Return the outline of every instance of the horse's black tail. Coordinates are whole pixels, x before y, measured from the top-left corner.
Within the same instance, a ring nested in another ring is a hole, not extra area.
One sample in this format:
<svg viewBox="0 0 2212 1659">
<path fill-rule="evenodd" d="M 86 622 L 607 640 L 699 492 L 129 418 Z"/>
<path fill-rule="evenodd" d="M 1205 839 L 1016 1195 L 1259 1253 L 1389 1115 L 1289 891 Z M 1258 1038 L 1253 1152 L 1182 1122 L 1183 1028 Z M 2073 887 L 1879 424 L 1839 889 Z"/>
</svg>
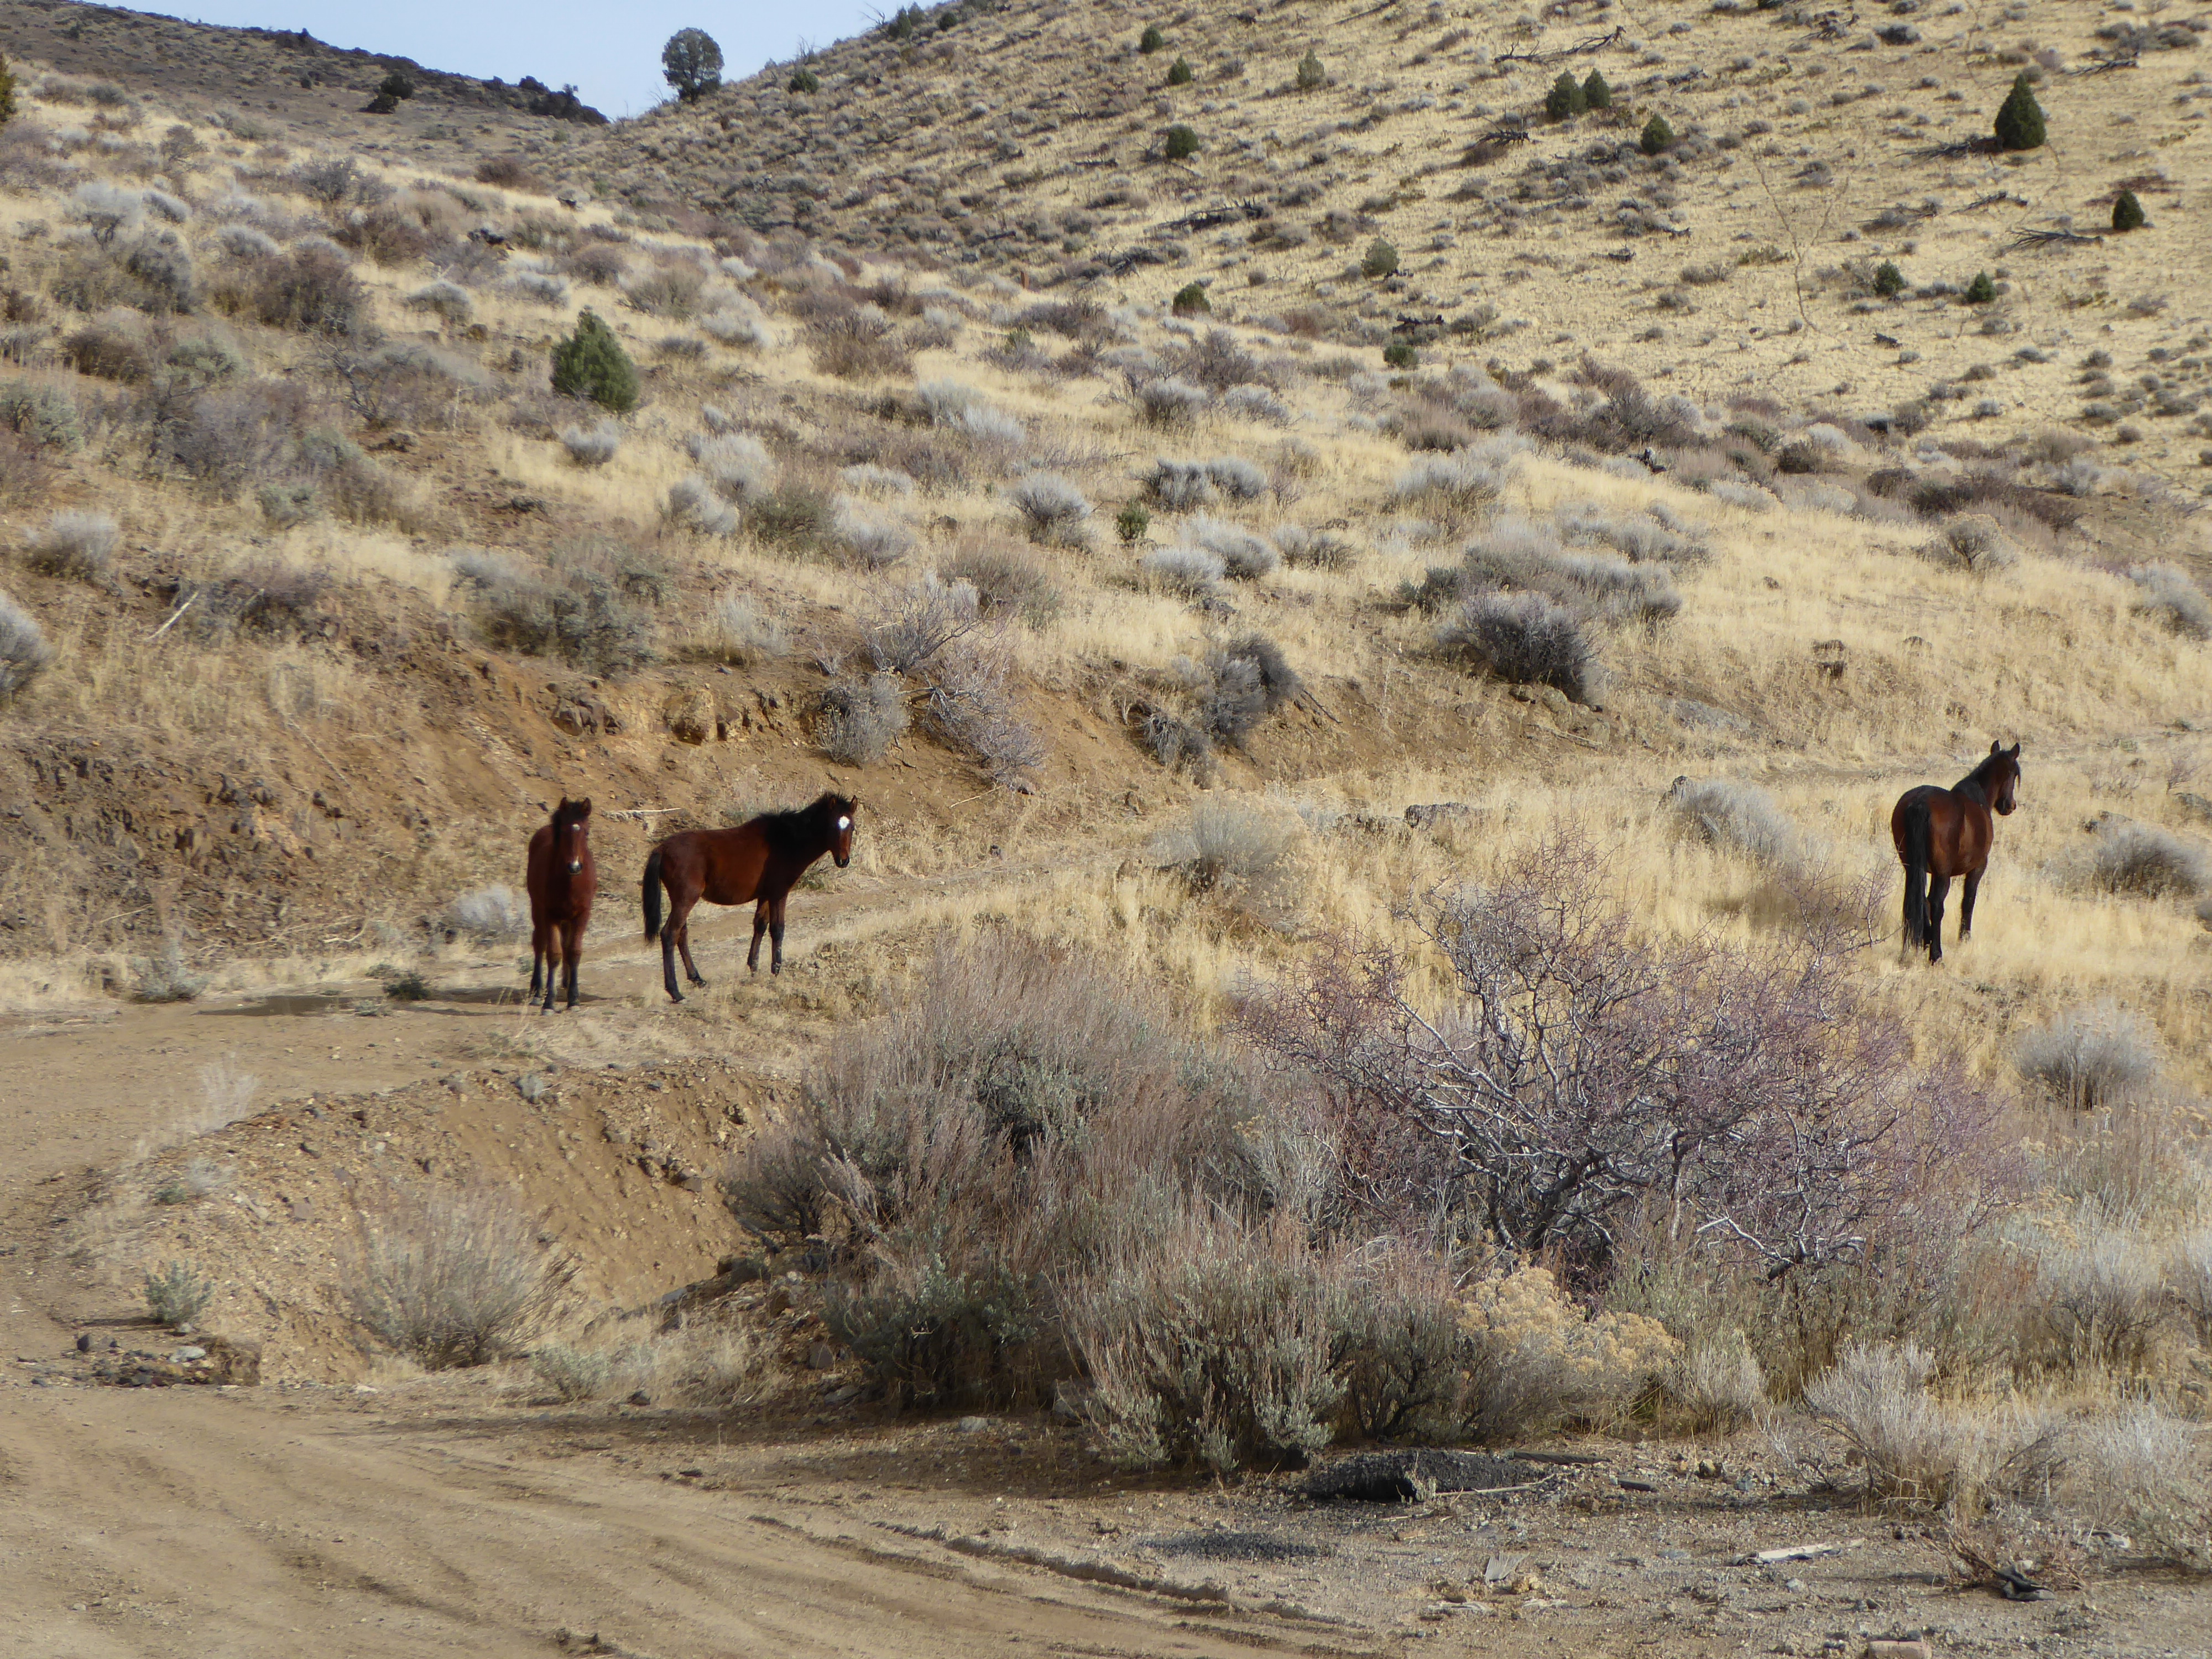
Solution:
<svg viewBox="0 0 2212 1659">
<path fill-rule="evenodd" d="M 1918 946 L 1926 943 L 1929 931 L 1928 884 L 1932 848 L 1932 815 L 1928 801 L 1923 797 L 1909 799 L 1904 805 L 1904 855 L 1905 882 L 1904 918 L 1907 945 Z"/>
<path fill-rule="evenodd" d="M 663 850 L 657 847 L 650 854 L 644 870 L 642 892 L 645 939 L 648 941 L 656 940 L 661 929 L 661 917 Z"/>
</svg>

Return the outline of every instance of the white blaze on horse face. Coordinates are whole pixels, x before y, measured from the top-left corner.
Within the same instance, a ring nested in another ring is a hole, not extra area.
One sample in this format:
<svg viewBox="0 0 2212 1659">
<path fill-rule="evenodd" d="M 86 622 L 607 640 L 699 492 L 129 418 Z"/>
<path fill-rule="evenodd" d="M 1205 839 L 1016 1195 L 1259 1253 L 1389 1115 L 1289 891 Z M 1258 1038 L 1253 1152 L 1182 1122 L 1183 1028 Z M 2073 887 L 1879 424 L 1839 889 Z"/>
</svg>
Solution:
<svg viewBox="0 0 2212 1659">
<path fill-rule="evenodd" d="M 836 827 L 842 832 L 848 830 L 851 826 L 851 820 L 849 817 L 841 816 L 836 822 Z"/>
</svg>

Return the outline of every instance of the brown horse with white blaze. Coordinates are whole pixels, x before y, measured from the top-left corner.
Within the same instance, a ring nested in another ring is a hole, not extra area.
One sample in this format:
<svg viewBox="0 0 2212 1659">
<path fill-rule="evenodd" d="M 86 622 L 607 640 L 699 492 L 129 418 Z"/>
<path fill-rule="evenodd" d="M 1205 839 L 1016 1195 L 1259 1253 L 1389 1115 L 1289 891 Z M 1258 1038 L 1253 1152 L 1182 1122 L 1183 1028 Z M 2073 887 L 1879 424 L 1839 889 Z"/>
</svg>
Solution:
<svg viewBox="0 0 2212 1659">
<path fill-rule="evenodd" d="M 539 827 L 527 845 L 526 885 L 532 912 L 533 957 L 531 997 L 535 1001 L 543 983 L 544 1012 L 554 1012 L 556 987 L 565 965 L 566 1005 L 572 1010 L 578 1000 L 578 974 L 581 945 L 596 893 L 596 866 L 587 839 L 592 804 L 588 798 L 573 802 L 563 797 L 547 825 Z"/>
<path fill-rule="evenodd" d="M 704 986 L 689 949 L 688 918 L 701 899 L 721 905 L 757 904 L 748 969 L 756 970 L 763 932 L 772 938 L 771 973 L 780 975 L 787 893 L 809 867 L 827 852 L 841 869 L 849 864 L 857 800 L 827 792 L 805 808 L 763 814 L 732 829 L 678 832 L 653 847 L 645 867 L 642 894 L 646 938 L 662 943 L 665 988 L 672 1001 L 683 1001 L 675 974 L 675 956 L 680 951 L 687 976 L 694 986 Z M 665 927 L 660 915 L 664 884 L 672 904 Z"/>
<path fill-rule="evenodd" d="M 1931 785 L 1918 786 L 1901 796 L 1891 814 L 1893 840 L 1905 872 L 1903 917 L 1906 949 L 1925 947 L 1931 964 L 1942 959 L 1941 936 L 1945 898 L 1953 878 L 1964 880 L 1958 938 L 1963 943 L 1970 935 L 1978 890 L 1993 846 L 1995 815 L 2008 815 L 2015 809 L 2015 793 L 2021 775 L 2020 743 L 2005 750 L 1994 740 L 1989 753 L 1970 775 L 1948 790 Z"/>
</svg>

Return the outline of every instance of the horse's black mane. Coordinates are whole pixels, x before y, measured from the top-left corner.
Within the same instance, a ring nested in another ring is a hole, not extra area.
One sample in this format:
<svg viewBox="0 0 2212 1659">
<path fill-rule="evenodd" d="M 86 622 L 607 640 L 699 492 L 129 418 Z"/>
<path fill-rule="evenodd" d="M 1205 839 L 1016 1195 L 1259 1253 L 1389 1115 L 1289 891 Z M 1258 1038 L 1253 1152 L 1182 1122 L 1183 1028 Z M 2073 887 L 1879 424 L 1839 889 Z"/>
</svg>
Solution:
<svg viewBox="0 0 2212 1659">
<path fill-rule="evenodd" d="M 824 825 L 837 814 L 852 811 L 853 801 L 833 792 L 827 792 L 805 806 L 763 813 L 751 822 L 757 823 L 773 849 L 780 854 L 805 851 L 823 837 Z"/>
<path fill-rule="evenodd" d="M 1971 793 L 1980 799 L 1985 805 L 1989 803 L 1989 774 L 2002 761 L 2008 761 L 2014 758 L 2008 750 L 1994 750 L 1984 757 L 1973 770 L 1952 788 L 1954 793 Z"/>
</svg>

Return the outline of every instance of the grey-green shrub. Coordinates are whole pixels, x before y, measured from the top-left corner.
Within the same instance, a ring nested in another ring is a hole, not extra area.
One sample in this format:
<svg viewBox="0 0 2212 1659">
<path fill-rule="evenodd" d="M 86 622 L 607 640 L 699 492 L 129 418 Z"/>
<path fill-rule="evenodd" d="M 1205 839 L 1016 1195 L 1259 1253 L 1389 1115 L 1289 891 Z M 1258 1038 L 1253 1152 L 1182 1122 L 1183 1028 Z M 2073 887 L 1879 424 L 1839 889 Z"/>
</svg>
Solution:
<svg viewBox="0 0 2212 1659">
<path fill-rule="evenodd" d="M 21 694 L 52 661 L 52 653 L 35 620 L 4 592 L 0 592 L 0 704 Z"/>
<path fill-rule="evenodd" d="M 906 731 L 910 722 L 903 686 L 896 675 L 880 672 L 862 681 L 835 683 L 823 692 L 817 716 L 817 740 L 825 756 L 840 764 L 858 767 L 874 763 Z"/>
<path fill-rule="evenodd" d="M 158 1274 L 151 1272 L 145 1276 L 143 1291 L 149 1312 L 161 1323 L 173 1327 L 188 1324 L 203 1312 L 214 1295 L 214 1282 L 198 1274 L 188 1263 L 171 1260 Z"/>
<path fill-rule="evenodd" d="M 114 519 L 104 514 L 82 511 L 64 511 L 54 514 L 46 525 L 31 533 L 26 543 L 26 563 L 42 574 L 94 582 L 106 582 L 112 574 L 119 531 Z"/>
<path fill-rule="evenodd" d="M 456 1192 L 398 1190 L 364 1216 L 360 1235 L 341 1272 L 341 1291 L 352 1316 L 373 1335 L 431 1370 L 471 1366 L 499 1358 L 520 1345 L 550 1309 L 563 1279 L 538 1240 L 538 1226 L 511 1196 L 501 1189 L 485 1187 Z"/>
</svg>

